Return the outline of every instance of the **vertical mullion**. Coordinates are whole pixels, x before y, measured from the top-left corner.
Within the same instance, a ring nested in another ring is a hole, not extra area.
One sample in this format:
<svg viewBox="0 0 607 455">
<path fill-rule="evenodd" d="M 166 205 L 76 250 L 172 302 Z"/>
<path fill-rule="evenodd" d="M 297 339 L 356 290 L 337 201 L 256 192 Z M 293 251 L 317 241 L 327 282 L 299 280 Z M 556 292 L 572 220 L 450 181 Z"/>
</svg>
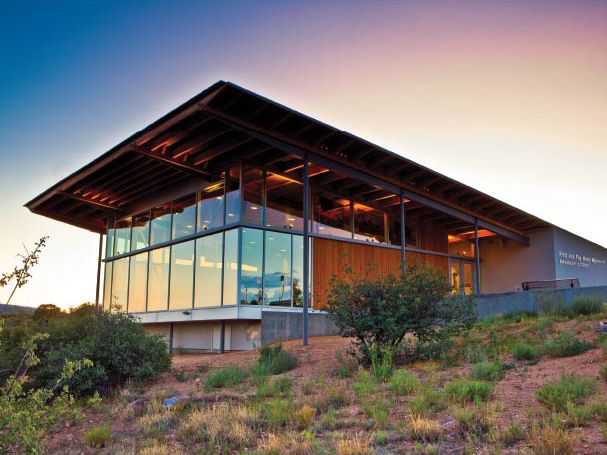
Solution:
<svg viewBox="0 0 607 455">
<path fill-rule="evenodd" d="M 294 236 L 290 234 L 290 283 L 290 287 L 291 297 L 290 295 L 291 307 L 295 306 L 294 305 L 294 296 L 293 275 L 293 238 Z"/>
<path fill-rule="evenodd" d="M 166 309 L 169 310 L 170 308 L 170 301 L 171 281 L 172 265 L 173 245 L 170 245 L 169 250 L 169 254 L 168 265 L 169 263 L 168 272 L 168 280 L 167 301 L 167 305 Z M 169 203 L 170 225 L 169 234 L 169 238 L 172 238 L 173 226 L 172 206 L 172 202 Z"/>
<path fill-rule="evenodd" d="M 266 237 L 267 231 L 263 229 L 262 234 L 262 253 L 261 276 L 261 302 L 258 302 L 259 305 L 265 305 L 265 275 L 266 253 Z"/>
<path fill-rule="evenodd" d="M 474 223 L 474 227 L 475 235 L 474 239 L 475 251 L 475 269 L 476 287 L 475 285 L 476 294 L 480 294 L 480 253 L 479 249 L 478 226 L 478 218 L 475 218 Z"/>
<path fill-rule="evenodd" d="M 241 301 L 241 290 L 242 276 L 241 278 L 242 270 L 242 250 L 244 241 L 243 240 L 243 228 L 239 226 L 237 233 L 237 277 L 237 305 L 240 305 Z"/>
<path fill-rule="evenodd" d="M 225 263 L 225 235 L 226 231 L 222 231 L 221 233 L 222 239 L 222 255 L 221 262 L 222 266 L 221 273 L 221 285 L 220 302 L 220 306 L 223 306 L 224 294 L 224 282 L 225 268 L 226 270 Z"/>
</svg>

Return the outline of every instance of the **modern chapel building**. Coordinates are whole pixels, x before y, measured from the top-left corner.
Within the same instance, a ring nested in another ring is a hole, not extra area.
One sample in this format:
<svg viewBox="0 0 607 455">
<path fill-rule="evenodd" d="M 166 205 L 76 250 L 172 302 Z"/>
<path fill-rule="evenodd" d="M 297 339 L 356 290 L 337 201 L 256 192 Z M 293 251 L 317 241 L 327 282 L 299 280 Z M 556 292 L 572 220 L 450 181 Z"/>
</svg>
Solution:
<svg viewBox="0 0 607 455">
<path fill-rule="evenodd" d="M 166 334 L 174 348 L 230 350 L 251 349 L 265 341 L 302 336 L 304 320 L 310 335 L 327 333 L 330 327 L 322 310 L 332 275 L 342 276 L 345 265 L 361 273 L 399 273 L 402 264 L 426 264 L 448 277 L 455 293 L 472 294 L 523 291 L 524 283 L 564 280 L 574 286 L 607 285 L 607 250 L 472 188 L 346 132 L 320 122 L 231 83 L 220 81 L 25 204 L 32 212 L 105 235 L 103 307 L 108 311 L 126 311 L 152 331 Z"/>
</svg>

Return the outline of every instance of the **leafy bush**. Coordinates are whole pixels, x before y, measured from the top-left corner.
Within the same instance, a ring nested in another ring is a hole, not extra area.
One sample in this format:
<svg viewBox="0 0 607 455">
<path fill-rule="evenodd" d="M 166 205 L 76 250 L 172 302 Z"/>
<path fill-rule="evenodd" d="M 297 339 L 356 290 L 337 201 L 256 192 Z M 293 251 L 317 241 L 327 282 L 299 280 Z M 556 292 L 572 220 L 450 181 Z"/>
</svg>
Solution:
<svg viewBox="0 0 607 455">
<path fill-rule="evenodd" d="M 246 379 L 247 375 L 246 370 L 236 367 L 227 367 L 229 368 L 222 369 L 209 373 L 206 378 L 204 386 L 205 391 L 210 391 L 214 389 L 221 388 L 232 387 L 241 384 Z"/>
<path fill-rule="evenodd" d="M 478 402 L 487 401 L 493 390 L 493 386 L 487 382 L 478 380 L 460 379 L 456 379 L 445 386 L 445 391 L 448 396 L 455 401 L 460 403 L 467 402 Z"/>
<path fill-rule="evenodd" d="M 391 355 L 400 347 L 406 334 L 414 334 L 416 341 L 412 356 L 435 357 L 450 347 L 451 338 L 470 327 L 477 317 L 474 300 L 468 297 L 452 295 L 450 286 L 445 277 L 436 271 L 426 268 L 418 268 L 410 267 L 404 276 L 382 275 L 361 278 L 346 269 L 346 280 L 340 281 L 334 276 L 330 282 L 330 289 L 327 300 L 329 317 L 334 322 L 342 336 L 354 338 L 363 361 L 371 365 L 373 348 L 378 356 Z"/>
<path fill-rule="evenodd" d="M 84 433 L 83 439 L 86 445 L 93 448 L 104 448 L 111 438 L 111 433 L 109 427 L 96 427 Z"/>
<path fill-rule="evenodd" d="M 500 380 L 503 378 L 504 370 L 504 365 L 498 362 L 479 362 L 473 366 L 470 376 L 474 379 L 484 380 L 486 381 L 495 382 Z"/>
<path fill-rule="evenodd" d="M 98 391 L 103 395 L 128 381 L 137 382 L 151 378 L 170 369 L 171 359 L 165 342 L 160 336 L 146 334 L 141 324 L 133 321 L 125 314 L 95 314 L 93 305 L 83 305 L 68 313 L 46 309 L 7 328 L 0 336 L 0 358 L 6 355 L 12 365 L 3 367 L 14 370 L 18 361 L 15 355 L 15 345 L 20 346 L 32 333 L 41 332 L 48 333 L 48 338 L 39 343 L 37 353 L 42 361 L 28 372 L 32 388 L 53 388 L 67 360 L 89 359 L 94 363 L 92 367 L 77 371 L 69 381 L 70 391 L 76 396 L 86 396 Z"/>
<path fill-rule="evenodd" d="M 592 348 L 592 344 L 577 338 L 571 332 L 563 332 L 557 337 L 546 342 L 544 346 L 544 351 L 552 357 L 566 357 L 575 356 L 583 353 Z"/>
<path fill-rule="evenodd" d="M 420 382 L 418 378 L 412 373 L 406 369 L 400 369 L 395 372 L 392 377 L 390 381 L 389 386 L 390 390 L 396 395 L 408 395 L 420 387 Z"/>
<path fill-rule="evenodd" d="M 589 315 L 602 313 L 604 310 L 604 305 L 601 299 L 589 297 L 577 297 L 574 298 L 570 308 L 570 312 L 575 316 L 582 315 Z"/>
<path fill-rule="evenodd" d="M 297 358 L 291 353 L 283 350 L 282 345 L 279 343 L 273 346 L 262 346 L 259 351 L 259 360 L 250 367 L 254 375 L 261 376 L 274 375 L 284 373 L 297 367 Z"/>
<path fill-rule="evenodd" d="M 596 393 L 596 382 L 591 378 L 572 375 L 563 375 L 559 380 L 550 382 L 541 388 L 536 393 L 536 399 L 553 410 L 566 411 L 568 403 L 579 403 L 581 399 Z"/>
<path fill-rule="evenodd" d="M 521 342 L 515 345 L 512 350 L 512 354 L 516 360 L 534 360 L 540 357 L 541 353 L 539 349 L 536 347 L 527 343 Z"/>
</svg>

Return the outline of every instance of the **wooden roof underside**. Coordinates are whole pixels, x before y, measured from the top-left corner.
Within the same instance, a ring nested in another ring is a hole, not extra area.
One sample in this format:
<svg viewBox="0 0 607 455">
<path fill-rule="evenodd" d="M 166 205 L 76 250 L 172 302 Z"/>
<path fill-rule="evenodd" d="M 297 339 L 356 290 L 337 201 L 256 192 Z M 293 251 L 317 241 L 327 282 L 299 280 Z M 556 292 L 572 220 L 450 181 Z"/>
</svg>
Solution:
<svg viewBox="0 0 607 455">
<path fill-rule="evenodd" d="M 343 131 L 336 129 L 230 83 L 220 81 L 57 184 L 25 205 L 33 212 L 97 232 L 105 232 L 107 216 L 131 214 L 159 194 L 164 194 L 181 185 L 204 184 L 211 173 L 242 159 L 300 179 L 302 170 L 289 170 L 301 163 L 301 158 L 263 138 L 271 138 L 298 149 L 312 152 L 362 172 L 373 175 L 416 194 L 482 219 L 521 235 L 526 231 L 549 226 L 546 222 L 474 189 Z M 312 186 L 382 209 L 397 206 L 398 198 L 389 196 L 390 192 L 331 170 L 311 178 Z M 408 216 L 445 222 L 453 233 L 469 229 L 470 223 L 461 221 L 412 201 L 407 204 Z"/>
</svg>

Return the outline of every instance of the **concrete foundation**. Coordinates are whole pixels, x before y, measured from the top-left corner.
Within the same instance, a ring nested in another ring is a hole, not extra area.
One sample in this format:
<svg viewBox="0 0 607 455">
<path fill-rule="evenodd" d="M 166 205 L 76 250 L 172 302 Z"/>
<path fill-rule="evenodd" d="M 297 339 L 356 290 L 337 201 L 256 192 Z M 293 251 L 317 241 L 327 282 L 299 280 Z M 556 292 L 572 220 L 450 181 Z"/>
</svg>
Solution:
<svg viewBox="0 0 607 455">
<path fill-rule="evenodd" d="M 262 344 L 267 344 L 278 341 L 287 340 L 298 339 L 303 337 L 303 314 L 300 312 L 264 311 L 261 323 L 261 340 Z M 310 336 L 334 335 L 337 334 L 337 330 L 333 323 L 329 320 L 327 314 L 323 313 L 310 313 L 308 319 L 308 328 Z"/>
</svg>

